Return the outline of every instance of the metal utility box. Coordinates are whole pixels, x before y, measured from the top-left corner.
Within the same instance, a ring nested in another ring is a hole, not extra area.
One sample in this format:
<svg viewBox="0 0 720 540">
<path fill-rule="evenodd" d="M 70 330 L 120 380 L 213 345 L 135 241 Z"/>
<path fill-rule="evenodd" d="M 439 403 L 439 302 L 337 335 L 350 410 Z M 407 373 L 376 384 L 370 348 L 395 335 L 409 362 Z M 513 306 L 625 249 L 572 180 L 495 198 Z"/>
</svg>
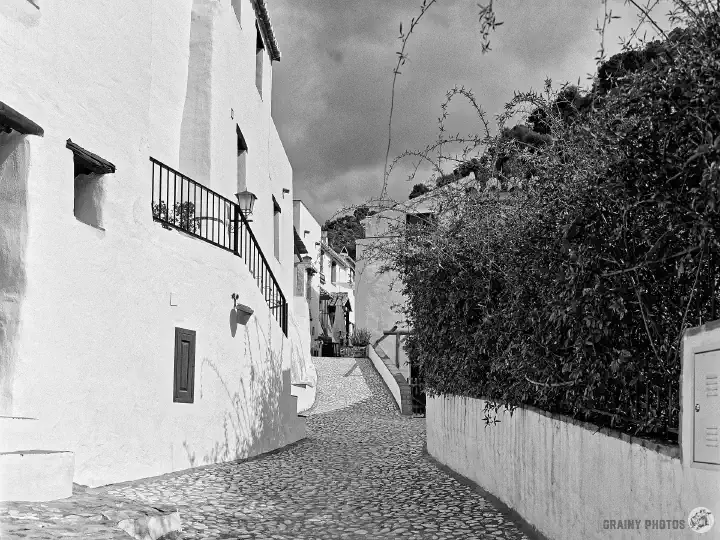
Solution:
<svg viewBox="0 0 720 540">
<path fill-rule="evenodd" d="M 720 470 L 720 321 L 714 321 L 701 327 L 688 329 L 683 339 L 681 393 L 681 432 L 680 443 L 683 462 L 691 467 L 715 470 Z"/>
<path fill-rule="evenodd" d="M 694 451 L 693 461 L 696 462 L 720 465 L 720 444 L 719 440 L 720 416 L 720 396 L 718 390 L 718 386 L 720 371 L 720 350 L 715 350 L 694 354 L 694 360 Z"/>
</svg>

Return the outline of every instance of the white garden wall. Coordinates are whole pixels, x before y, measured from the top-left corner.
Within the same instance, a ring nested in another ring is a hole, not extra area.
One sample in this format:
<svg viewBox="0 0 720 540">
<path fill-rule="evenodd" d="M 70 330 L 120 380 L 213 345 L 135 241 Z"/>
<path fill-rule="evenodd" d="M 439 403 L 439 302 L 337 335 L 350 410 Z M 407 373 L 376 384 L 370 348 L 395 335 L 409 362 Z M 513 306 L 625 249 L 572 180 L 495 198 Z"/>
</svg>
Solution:
<svg viewBox="0 0 720 540">
<path fill-rule="evenodd" d="M 591 425 L 535 410 L 517 409 L 512 416 L 501 409 L 498 414 L 499 424 L 485 426 L 482 400 L 450 396 L 427 398 L 427 449 L 430 455 L 498 498 L 548 538 L 553 540 L 602 539 L 691 539 L 699 536 L 687 527 L 688 513 L 696 507 L 703 506 L 720 516 L 720 476 L 718 472 L 688 467 L 681 461 L 679 447 L 666 447 L 604 430 L 600 433 Z M 640 529 L 609 529 L 611 520 L 640 520 Z M 716 526 L 701 538 L 720 538 L 720 526 Z M 680 521 L 684 521 L 684 529 L 674 528 Z M 659 520 L 671 520 L 663 525 Z"/>
</svg>

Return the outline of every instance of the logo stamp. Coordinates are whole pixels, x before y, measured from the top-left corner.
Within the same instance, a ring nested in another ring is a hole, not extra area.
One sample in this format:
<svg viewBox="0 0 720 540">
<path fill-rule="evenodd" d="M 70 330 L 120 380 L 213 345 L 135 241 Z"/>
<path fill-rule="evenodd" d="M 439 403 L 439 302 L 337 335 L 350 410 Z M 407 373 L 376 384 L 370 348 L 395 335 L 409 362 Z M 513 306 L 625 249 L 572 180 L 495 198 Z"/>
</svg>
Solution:
<svg viewBox="0 0 720 540">
<path fill-rule="evenodd" d="M 714 517 L 711 511 L 704 507 L 697 507 L 691 511 L 688 517 L 688 524 L 690 529 L 700 534 L 706 533 L 713 527 L 714 521 Z"/>
</svg>

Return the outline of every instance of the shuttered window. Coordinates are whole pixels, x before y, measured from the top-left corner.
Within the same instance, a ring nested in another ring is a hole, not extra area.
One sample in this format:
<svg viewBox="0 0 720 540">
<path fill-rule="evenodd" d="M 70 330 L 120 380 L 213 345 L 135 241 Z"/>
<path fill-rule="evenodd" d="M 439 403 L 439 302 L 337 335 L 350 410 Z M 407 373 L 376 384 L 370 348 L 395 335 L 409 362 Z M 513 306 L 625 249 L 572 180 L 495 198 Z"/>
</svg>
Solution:
<svg viewBox="0 0 720 540">
<path fill-rule="evenodd" d="M 181 403 L 194 403 L 194 386 L 196 331 L 179 328 L 175 328 L 174 379 L 174 384 L 173 401 Z"/>
</svg>

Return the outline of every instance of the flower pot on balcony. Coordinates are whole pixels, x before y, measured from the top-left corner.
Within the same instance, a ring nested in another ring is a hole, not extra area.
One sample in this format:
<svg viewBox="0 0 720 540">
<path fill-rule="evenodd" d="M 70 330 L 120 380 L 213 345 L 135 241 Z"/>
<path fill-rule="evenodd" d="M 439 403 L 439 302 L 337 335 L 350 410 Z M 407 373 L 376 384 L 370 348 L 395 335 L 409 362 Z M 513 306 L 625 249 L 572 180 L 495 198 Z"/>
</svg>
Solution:
<svg viewBox="0 0 720 540">
<path fill-rule="evenodd" d="M 242 304 L 238 304 L 235 306 L 236 316 L 236 320 L 239 325 L 245 325 L 248 321 L 250 317 L 255 311 L 251 308 Z"/>
</svg>

